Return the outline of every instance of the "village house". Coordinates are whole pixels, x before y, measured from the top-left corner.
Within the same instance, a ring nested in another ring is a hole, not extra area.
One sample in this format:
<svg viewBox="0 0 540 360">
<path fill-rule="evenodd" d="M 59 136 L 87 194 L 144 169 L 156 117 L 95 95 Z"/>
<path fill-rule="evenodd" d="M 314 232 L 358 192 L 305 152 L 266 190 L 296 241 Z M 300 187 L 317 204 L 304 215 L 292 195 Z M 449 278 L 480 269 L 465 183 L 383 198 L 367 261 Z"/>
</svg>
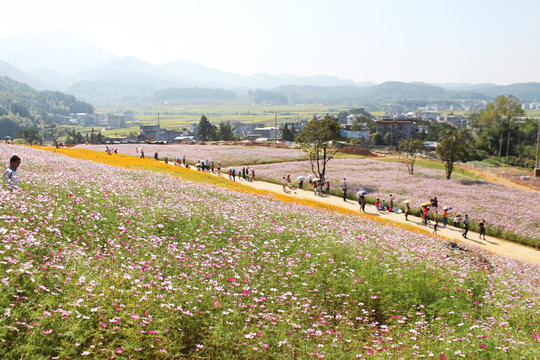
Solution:
<svg viewBox="0 0 540 360">
<path fill-rule="evenodd" d="M 416 133 L 415 121 L 409 120 L 380 120 L 376 122 L 376 131 L 381 134 L 381 136 L 385 137 L 387 133 L 391 133 L 394 145 L 397 145 L 401 140 L 414 137 Z"/>
<path fill-rule="evenodd" d="M 144 141 L 151 140 L 159 142 L 165 142 L 170 143 L 175 142 L 175 138 L 179 137 L 184 136 L 184 131 L 162 129 L 159 124 L 157 125 L 140 125 L 140 134 L 139 138 Z"/>
</svg>

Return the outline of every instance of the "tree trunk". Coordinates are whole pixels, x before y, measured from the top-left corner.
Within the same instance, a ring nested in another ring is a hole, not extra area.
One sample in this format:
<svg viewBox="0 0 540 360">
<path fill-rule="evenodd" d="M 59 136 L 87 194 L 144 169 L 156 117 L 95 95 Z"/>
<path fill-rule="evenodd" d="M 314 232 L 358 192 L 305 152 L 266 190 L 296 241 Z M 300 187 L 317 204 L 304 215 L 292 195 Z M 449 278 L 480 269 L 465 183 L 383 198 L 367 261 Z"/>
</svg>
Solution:
<svg viewBox="0 0 540 360">
<path fill-rule="evenodd" d="M 453 162 L 448 162 L 445 164 L 446 174 L 446 178 L 449 180 L 451 176 L 451 174 L 453 170 Z"/>
</svg>

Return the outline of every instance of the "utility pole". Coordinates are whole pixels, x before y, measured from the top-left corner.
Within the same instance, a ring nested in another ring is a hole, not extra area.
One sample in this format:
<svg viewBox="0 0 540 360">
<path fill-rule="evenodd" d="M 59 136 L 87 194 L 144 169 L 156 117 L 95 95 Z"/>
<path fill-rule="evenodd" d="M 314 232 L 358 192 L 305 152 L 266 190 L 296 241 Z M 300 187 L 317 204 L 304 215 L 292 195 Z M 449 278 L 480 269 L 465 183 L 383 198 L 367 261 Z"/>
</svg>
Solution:
<svg viewBox="0 0 540 360">
<path fill-rule="evenodd" d="M 275 144 L 277 144 L 277 112 L 275 112 L 275 123 L 274 130 Z"/>
<path fill-rule="evenodd" d="M 539 117 L 538 122 L 539 120 L 538 129 L 537 148 L 536 161 L 536 165 L 534 175 L 536 177 L 540 177 L 540 119 Z"/>
</svg>

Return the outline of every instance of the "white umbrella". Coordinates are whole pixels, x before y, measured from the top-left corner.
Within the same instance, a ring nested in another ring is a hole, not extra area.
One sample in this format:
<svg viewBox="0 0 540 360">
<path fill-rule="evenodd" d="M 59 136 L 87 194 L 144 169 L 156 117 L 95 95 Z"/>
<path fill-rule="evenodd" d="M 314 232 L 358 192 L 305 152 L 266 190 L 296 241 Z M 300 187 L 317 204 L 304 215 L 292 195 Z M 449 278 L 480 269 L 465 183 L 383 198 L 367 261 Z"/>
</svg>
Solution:
<svg viewBox="0 0 540 360">
<path fill-rule="evenodd" d="M 302 181 L 306 180 L 305 179 L 305 177 L 303 176 L 299 176 L 298 175 L 297 180 Z"/>
<path fill-rule="evenodd" d="M 356 194 L 356 197 L 361 197 L 359 196 L 365 195 L 367 194 L 367 190 L 366 192 L 362 187 Z"/>
<path fill-rule="evenodd" d="M 446 206 L 442 209 L 444 210 L 448 210 L 447 211 L 454 209 L 450 206 Z"/>
</svg>

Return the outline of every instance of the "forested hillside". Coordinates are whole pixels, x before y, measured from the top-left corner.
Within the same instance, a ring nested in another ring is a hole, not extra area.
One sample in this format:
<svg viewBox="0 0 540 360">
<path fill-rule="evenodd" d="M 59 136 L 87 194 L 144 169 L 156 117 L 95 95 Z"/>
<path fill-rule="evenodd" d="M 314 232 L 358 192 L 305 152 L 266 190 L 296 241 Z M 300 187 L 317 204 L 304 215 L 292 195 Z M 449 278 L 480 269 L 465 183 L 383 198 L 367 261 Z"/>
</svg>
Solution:
<svg viewBox="0 0 540 360">
<path fill-rule="evenodd" d="M 91 104 L 77 100 L 74 96 L 56 91 L 38 91 L 34 89 L 26 84 L 15 81 L 7 77 L 0 77 L 0 136 L 14 136 L 17 131 L 24 128 L 33 128 L 38 129 L 42 127 L 50 118 L 49 114 L 55 114 L 68 115 L 72 113 L 93 113 L 93 107 Z"/>
</svg>

